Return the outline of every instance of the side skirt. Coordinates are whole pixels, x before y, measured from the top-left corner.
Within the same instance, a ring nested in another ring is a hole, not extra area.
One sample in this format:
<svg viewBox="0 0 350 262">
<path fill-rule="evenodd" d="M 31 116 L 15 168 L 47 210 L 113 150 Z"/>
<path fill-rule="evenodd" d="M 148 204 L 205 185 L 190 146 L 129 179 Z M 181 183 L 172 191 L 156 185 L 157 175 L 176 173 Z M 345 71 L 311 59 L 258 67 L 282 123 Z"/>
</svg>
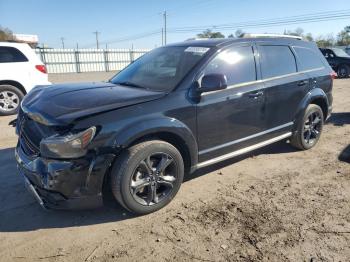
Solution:
<svg viewBox="0 0 350 262">
<path fill-rule="evenodd" d="M 254 150 L 265 146 L 290 137 L 292 135 L 292 131 L 265 141 L 259 143 L 254 145 L 243 148 L 215 158 L 202 162 L 197 164 L 196 168 L 200 168 L 214 164 L 231 158 Z"/>
</svg>

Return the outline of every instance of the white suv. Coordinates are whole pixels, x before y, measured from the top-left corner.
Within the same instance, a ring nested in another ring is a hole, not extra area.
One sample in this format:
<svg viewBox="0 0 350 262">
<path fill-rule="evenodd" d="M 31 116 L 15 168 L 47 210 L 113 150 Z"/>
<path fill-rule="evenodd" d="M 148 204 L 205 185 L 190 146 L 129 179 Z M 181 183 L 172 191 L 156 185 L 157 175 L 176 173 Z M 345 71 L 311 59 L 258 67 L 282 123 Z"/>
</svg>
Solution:
<svg viewBox="0 0 350 262">
<path fill-rule="evenodd" d="M 27 93 L 36 85 L 49 85 L 47 72 L 44 64 L 40 60 L 30 46 L 26 44 L 18 43 L 0 42 L 0 115 L 9 115 L 17 113 L 18 108 L 23 97 Z"/>
</svg>

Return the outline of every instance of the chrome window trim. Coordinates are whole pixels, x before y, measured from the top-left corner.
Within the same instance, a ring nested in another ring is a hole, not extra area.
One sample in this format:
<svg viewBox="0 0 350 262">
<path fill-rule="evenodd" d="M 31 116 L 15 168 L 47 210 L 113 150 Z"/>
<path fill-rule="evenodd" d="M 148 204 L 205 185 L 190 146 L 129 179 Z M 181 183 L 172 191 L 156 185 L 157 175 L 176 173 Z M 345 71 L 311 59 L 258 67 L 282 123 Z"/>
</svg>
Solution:
<svg viewBox="0 0 350 262">
<path fill-rule="evenodd" d="M 225 143 L 217 146 L 206 149 L 199 151 L 199 155 L 204 154 L 229 146 L 243 142 L 260 136 L 270 133 L 274 131 L 288 127 L 293 125 L 293 122 L 291 122 L 284 124 L 267 130 L 251 135 L 243 138 Z"/>
<path fill-rule="evenodd" d="M 215 93 L 224 91 L 228 89 L 232 89 L 234 88 L 241 87 L 253 84 L 262 83 L 266 82 L 283 78 L 291 76 L 298 75 L 304 73 L 312 72 L 322 70 L 326 68 L 324 67 L 320 67 L 318 68 L 300 71 L 298 72 L 287 74 L 279 76 L 272 77 L 264 79 L 257 80 L 243 83 L 233 85 L 229 86 L 225 89 L 208 92 L 202 94 L 202 96 L 204 96 Z"/>
<path fill-rule="evenodd" d="M 290 137 L 292 135 L 292 131 L 268 140 L 264 141 L 248 147 L 243 148 L 221 156 L 205 161 L 197 164 L 195 167 L 200 168 L 220 162 L 231 158 L 254 150 L 265 146 Z"/>
</svg>

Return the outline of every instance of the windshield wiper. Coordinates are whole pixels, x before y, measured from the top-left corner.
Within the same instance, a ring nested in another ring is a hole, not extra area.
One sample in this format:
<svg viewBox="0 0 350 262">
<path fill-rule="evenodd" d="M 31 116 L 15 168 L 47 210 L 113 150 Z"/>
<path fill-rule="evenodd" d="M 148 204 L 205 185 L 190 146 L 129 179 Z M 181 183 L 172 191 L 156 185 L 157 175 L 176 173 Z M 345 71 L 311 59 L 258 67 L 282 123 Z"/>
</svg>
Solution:
<svg viewBox="0 0 350 262">
<path fill-rule="evenodd" d="M 125 86 L 129 86 L 139 88 L 147 88 L 145 87 L 129 81 L 124 81 L 122 82 L 115 82 L 114 84 L 122 85 Z"/>
</svg>

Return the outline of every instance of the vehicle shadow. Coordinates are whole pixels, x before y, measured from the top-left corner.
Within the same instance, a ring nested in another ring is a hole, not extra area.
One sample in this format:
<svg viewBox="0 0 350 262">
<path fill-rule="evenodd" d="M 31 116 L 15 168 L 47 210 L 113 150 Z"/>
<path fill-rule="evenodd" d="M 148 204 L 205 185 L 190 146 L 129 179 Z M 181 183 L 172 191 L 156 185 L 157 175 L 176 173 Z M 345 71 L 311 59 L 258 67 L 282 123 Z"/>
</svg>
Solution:
<svg viewBox="0 0 350 262">
<path fill-rule="evenodd" d="M 331 117 L 327 120 L 327 123 L 330 123 L 336 126 L 342 126 L 346 124 L 350 124 L 350 112 L 338 112 L 336 113 L 332 113 Z"/>
<path fill-rule="evenodd" d="M 14 155 L 14 148 L 10 148 L 0 150 L 0 232 L 24 232 L 47 228 L 59 228 L 83 226 L 111 222 L 116 222 L 136 217 L 109 199 L 106 206 L 96 210 L 72 211 L 43 210 L 36 202 L 24 187 L 23 179 L 18 175 Z M 251 153 L 205 168 L 199 170 L 193 174 L 187 176 L 185 182 L 199 177 L 214 171 L 228 165 L 231 165 L 251 156 L 255 155 L 264 154 L 287 153 L 295 151 L 291 146 L 283 142 L 275 144 L 269 147 L 257 150 Z"/>
<path fill-rule="evenodd" d="M 104 223 L 108 222 L 125 220 L 134 216 L 127 212 L 115 203 L 108 202 L 107 206 L 94 210 L 72 211 L 56 211 L 44 210 L 39 206 L 31 195 L 27 191 L 24 186 L 23 178 L 18 175 L 14 153 L 14 148 L 0 149 L 0 232 L 12 232 L 31 231 L 46 228 L 60 228 Z"/>
<path fill-rule="evenodd" d="M 340 161 L 350 163 L 350 145 L 349 145 L 345 147 L 341 152 L 338 157 L 338 158 Z"/>
</svg>

